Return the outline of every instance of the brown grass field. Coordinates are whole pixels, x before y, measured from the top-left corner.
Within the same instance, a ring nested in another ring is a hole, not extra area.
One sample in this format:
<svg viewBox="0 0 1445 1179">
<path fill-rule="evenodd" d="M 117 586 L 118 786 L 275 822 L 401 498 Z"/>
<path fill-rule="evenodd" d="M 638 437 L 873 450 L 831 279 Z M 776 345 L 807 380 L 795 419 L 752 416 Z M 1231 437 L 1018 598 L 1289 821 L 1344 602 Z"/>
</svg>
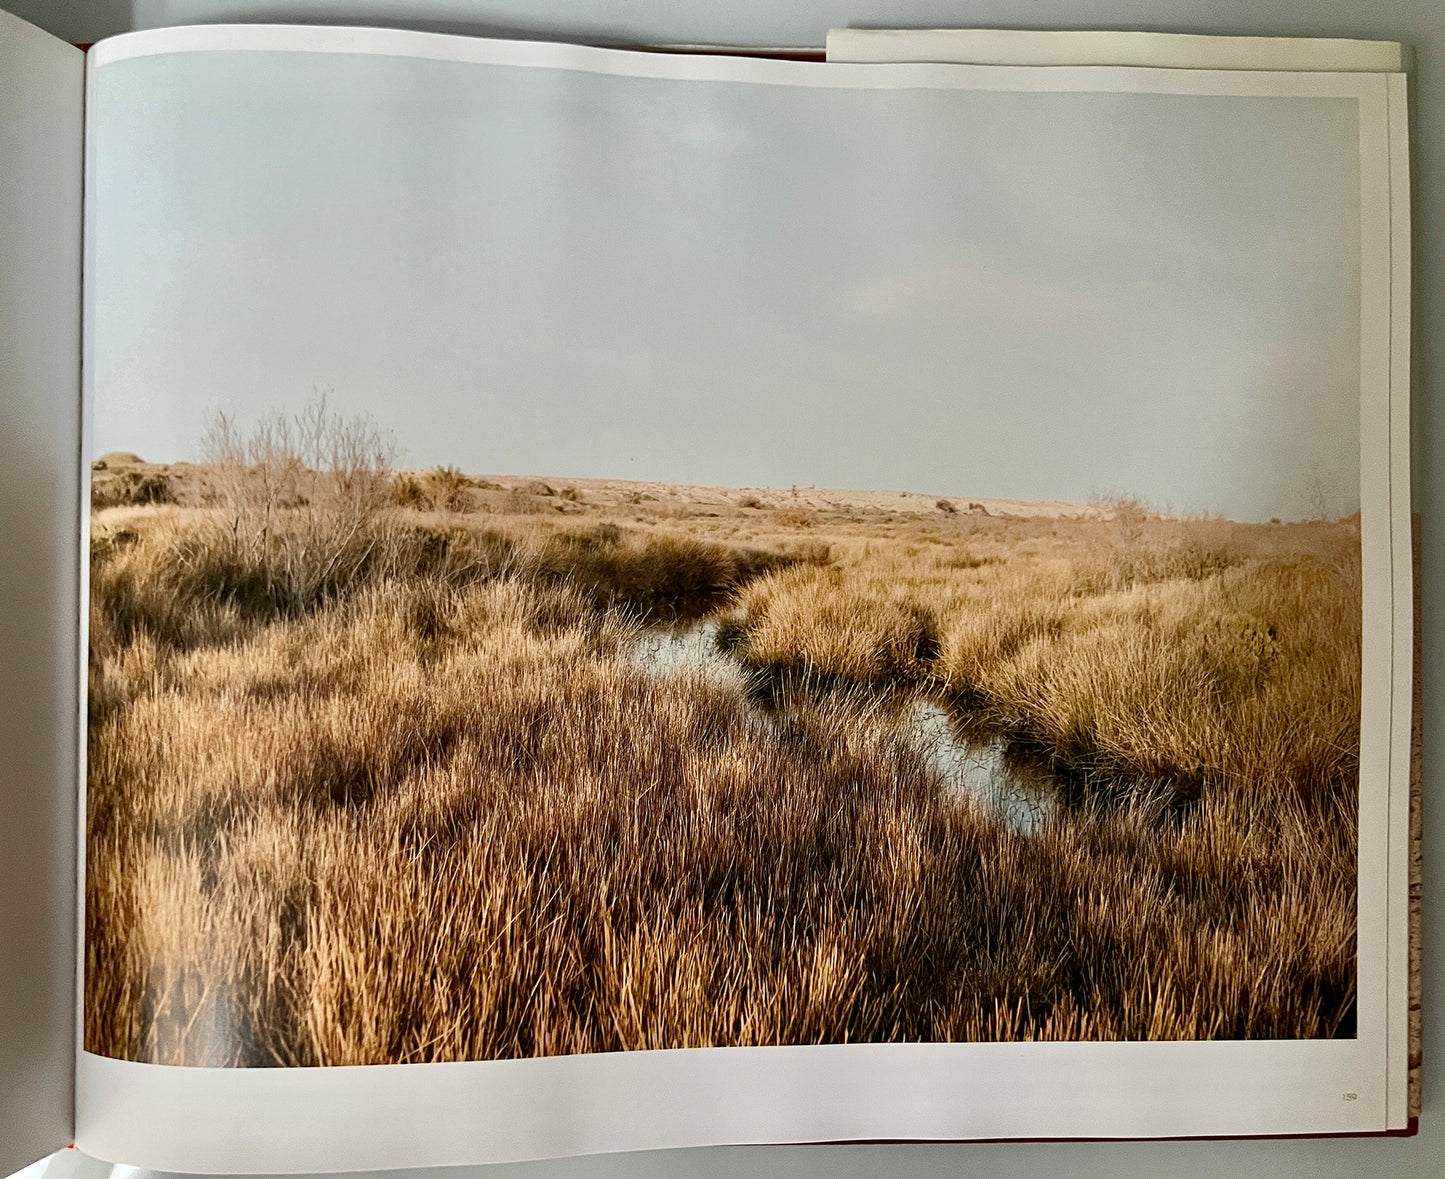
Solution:
<svg viewBox="0 0 1445 1179">
<path fill-rule="evenodd" d="M 1260 525 L 1155 516 L 1128 502 L 1078 509 L 887 493 L 733 490 L 358 470 L 154 467 L 111 455 L 94 475 L 91 560 L 85 1047 L 94 1053 L 169 1064 L 282 1066 L 442 1061 L 694 1046 L 969 1040 L 1329 1037 L 1354 1034 L 1361 601 L 1358 520 Z M 885 702 L 911 694 L 945 703 L 959 724 L 1046 768 L 1061 800 L 1032 836 L 944 790 L 917 749 L 868 718 Z M 642 669 L 628 650 L 647 626 L 708 615 L 749 688 Z M 772 724 L 758 712 L 786 697 Z"/>
</svg>

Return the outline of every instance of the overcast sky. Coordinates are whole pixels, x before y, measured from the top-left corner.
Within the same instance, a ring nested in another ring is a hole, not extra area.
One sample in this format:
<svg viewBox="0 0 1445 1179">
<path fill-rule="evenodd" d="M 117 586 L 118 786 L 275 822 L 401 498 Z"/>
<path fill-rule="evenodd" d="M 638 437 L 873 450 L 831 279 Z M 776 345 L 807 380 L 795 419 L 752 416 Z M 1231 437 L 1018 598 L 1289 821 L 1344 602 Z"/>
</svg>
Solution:
<svg viewBox="0 0 1445 1179">
<path fill-rule="evenodd" d="M 1255 519 L 1358 508 L 1359 208 L 1354 104 L 1350 100 L 863 90 L 657 80 L 384 57 L 212 52 L 128 59 L 102 68 L 98 87 L 94 453 L 130 449 L 155 462 L 197 458 L 204 415 L 221 407 L 248 419 L 327 389 L 341 412 L 368 412 L 394 433 L 407 466 L 453 464 L 473 473 L 605 476 L 714 485 L 894 489 L 963 496 L 1074 500 L 1127 491 L 1162 507 Z"/>
</svg>

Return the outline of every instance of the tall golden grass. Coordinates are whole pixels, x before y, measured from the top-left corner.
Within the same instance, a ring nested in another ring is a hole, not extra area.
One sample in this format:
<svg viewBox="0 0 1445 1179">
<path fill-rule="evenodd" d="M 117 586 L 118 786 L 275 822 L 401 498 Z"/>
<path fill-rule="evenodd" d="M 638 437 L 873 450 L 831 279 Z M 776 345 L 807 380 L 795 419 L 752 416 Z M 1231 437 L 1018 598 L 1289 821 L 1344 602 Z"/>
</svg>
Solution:
<svg viewBox="0 0 1445 1179">
<path fill-rule="evenodd" d="M 219 509 L 155 504 L 98 512 L 93 523 L 85 1043 L 92 1052 L 171 1064 L 298 1065 L 460 1060 L 642 1048 L 909 1040 L 1311 1037 L 1353 1033 L 1360 612 L 1358 528 L 1354 522 L 1277 527 L 1163 520 L 995 521 L 950 514 L 927 525 L 761 515 L 637 522 L 590 504 L 588 519 L 437 511 L 429 501 L 339 525 L 323 512 L 277 507 L 263 544 L 244 543 Z M 1013 833 L 978 807 L 945 797 L 916 749 L 856 720 L 851 695 L 917 689 L 950 699 L 975 724 L 1050 761 L 1070 799 L 1035 837 Z M 725 684 L 645 673 L 627 654 L 640 625 L 721 609 L 725 642 L 756 677 L 808 681 L 820 694 L 769 727 Z"/>
</svg>

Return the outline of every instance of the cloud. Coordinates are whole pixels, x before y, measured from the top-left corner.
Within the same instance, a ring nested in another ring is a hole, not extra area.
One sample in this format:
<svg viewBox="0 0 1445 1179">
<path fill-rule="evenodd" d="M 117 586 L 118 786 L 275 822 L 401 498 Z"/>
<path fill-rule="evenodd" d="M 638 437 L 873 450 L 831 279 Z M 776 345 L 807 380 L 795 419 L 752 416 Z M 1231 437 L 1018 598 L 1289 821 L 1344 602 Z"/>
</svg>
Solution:
<svg viewBox="0 0 1445 1179">
<path fill-rule="evenodd" d="M 1054 281 L 1042 280 L 976 262 L 950 260 L 884 273 L 845 288 L 840 296 L 847 314 L 879 322 L 958 322 L 996 324 L 1013 330 L 1091 333 L 1101 330 L 1111 318 L 1112 306 L 1099 292 Z"/>
</svg>

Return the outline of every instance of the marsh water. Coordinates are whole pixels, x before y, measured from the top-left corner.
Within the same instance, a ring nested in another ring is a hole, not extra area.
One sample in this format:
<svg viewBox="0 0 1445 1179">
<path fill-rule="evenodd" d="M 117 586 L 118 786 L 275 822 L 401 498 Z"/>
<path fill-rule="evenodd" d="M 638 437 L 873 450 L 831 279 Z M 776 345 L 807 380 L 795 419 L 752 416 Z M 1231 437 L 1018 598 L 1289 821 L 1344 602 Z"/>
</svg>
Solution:
<svg viewBox="0 0 1445 1179">
<path fill-rule="evenodd" d="M 1046 770 L 1009 756 L 1002 741 L 970 736 L 964 719 L 938 700 L 919 695 L 900 702 L 879 695 L 878 707 L 864 709 L 865 722 L 880 734 L 904 739 L 926 760 L 946 796 L 975 802 L 1010 829 L 1025 836 L 1037 834 L 1058 804 L 1057 784 Z M 633 642 L 629 653 L 636 666 L 658 677 L 690 675 L 736 690 L 758 722 L 769 726 L 788 711 L 788 701 L 762 703 L 749 692 L 749 675 L 742 665 L 717 643 L 717 621 L 708 619 L 685 625 L 648 627 Z"/>
</svg>

